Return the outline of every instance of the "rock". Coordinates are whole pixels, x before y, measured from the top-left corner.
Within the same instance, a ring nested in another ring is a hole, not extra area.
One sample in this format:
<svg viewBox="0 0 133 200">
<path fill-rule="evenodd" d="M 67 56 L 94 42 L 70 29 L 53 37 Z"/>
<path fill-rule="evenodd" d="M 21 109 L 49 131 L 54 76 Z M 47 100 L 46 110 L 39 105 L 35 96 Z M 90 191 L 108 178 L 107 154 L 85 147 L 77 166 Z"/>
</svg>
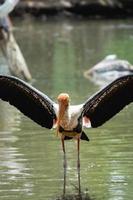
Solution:
<svg viewBox="0 0 133 200">
<path fill-rule="evenodd" d="M 21 15 L 25 13 L 29 13 L 36 16 L 45 15 L 57 15 L 63 13 L 70 13 L 76 15 L 87 16 L 111 17 L 130 16 L 132 16 L 133 12 L 133 5 L 131 1 L 132 0 L 59 0 L 32 0 L 21 0 L 17 6 L 16 6 L 14 14 Z"/>
</svg>

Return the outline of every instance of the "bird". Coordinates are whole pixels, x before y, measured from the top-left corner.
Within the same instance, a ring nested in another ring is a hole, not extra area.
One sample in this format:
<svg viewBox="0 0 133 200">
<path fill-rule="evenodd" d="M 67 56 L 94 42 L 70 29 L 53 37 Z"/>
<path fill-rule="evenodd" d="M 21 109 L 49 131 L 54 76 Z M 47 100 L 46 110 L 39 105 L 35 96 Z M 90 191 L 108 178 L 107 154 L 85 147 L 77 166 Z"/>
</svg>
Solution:
<svg viewBox="0 0 133 200">
<path fill-rule="evenodd" d="M 64 158 L 64 167 L 67 167 L 66 159 L 65 140 L 76 138 L 77 142 L 77 167 L 80 168 L 80 140 L 90 141 L 88 137 L 84 131 L 84 127 L 89 128 L 96 128 L 102 125 L 109 120 L 123 109 L 127 105 L 133 101 L 133 75 L 127 75 L 119 78 L 115 80 L 94 94 L 82 103 L 75 105 L 71 104 L 70 97 L 68 93 L 60 93 L 57 97 L 57 101 L 53 100 L 45 94 L 28 83 L 16 77 L 10 76 L 0 75 L 0 99 L 8 102 L 14 106 L 18 109 L 25 115 L 41 126 L 49 129 L 56 128 L 56 133 L 61 140 Z"/>
<path fill-rule="evenodd" d="M 118 58 L 119 57 L 115 54 L 111 54 L 109 55 L 108 55 L 101 61 L 88 70 L 84 72 L 84 77 L 88 79 L 101 87 L 106 86 L 104 85 L 108 84 L 114 80 L 122 76 L 130 74 L 133 74 L 133 65 L 131 64 L 126 60 Z"/>
<path fill-rule="evenodd" d="M 9 16 L 5 16 L 7 17 L 0 18 L 0 49 L 5 59 L 5 66 L 4 70 L 1 70 L 2 67 L 0 67 L 1 73 L 13 75 L 18 77 L 27 81 L 31 81 L 32 77 L 29 69 L 28 68 L 26 61 L 16 40 L 13 33 L 12 28 L 13 26 L 11 20 Z M 6 69 L 8 70 L 5 70 Z"/>
<path fill-rule="evenodd" d="M 20 0 L 5 0 L 3 4 L 1 5 L 0 6 L 0 18 L 2 18 L 8 15 L 14 8 L 19 1 Z"/>
<path fill-rule="evenodd" d="M 133 73 L 133 65 L 130 64 L 127 60 L 119 59 L 116 54 L 113 54 L 106 56 L 104 59 L 90 69 L 83 74 L 87 77 L 88 76 L 95 75 L 93 74 L 98 73 L 100 76 L 100 74 L 109 72 L 113 72 L 115 71 L 119 73 L 118 76 L 126 75 L 130 73 Z"/>
<path fill-rule="evenodd" d="M 14 75 L 27 81 L 31 81 L 32 77 L 29 70 L 25 60 L 19 46 L 16 41 L 12 30 L 12 23 L 10 18 L 8 14 L 11 12 L 19 1 L 20 0 L 5 0 L 3 4 L 1 5 L 0 6 L 0 48 L 2 52 L 8 67 L 6 67 L 0 71 L 4 71 L 1 73 L 5 73 Z M 8 69 L 6 71 L 5 69 L 5 68 Z"/>
</svg>

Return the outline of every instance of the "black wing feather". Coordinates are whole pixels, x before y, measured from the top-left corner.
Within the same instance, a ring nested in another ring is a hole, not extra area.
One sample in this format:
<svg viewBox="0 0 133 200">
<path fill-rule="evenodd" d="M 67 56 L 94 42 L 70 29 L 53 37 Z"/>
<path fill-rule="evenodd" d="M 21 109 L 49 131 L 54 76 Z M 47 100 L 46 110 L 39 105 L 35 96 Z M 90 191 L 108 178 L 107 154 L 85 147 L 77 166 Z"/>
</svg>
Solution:
<svg viewBox="0 0 133 200">
<path fill-rule="evenodd" d="M 106 87 L 97 93 L 88 100 L 85 103 L 83 107 L 83 116 L 90 118 L 91 124 L 92 127 L 96 127 L 100 126 L 112 117 L 127 105 L 133 101 L 133 75 L 127 75 L 115 80 Z"/>
<path fill-rule="evenodd" d="M 9 102 L 10 104 L 14 106 L 18 109 L 25 115 L 27 116 L 40 125 L 47 128 L 52 128 L 53 124 L 53 119 L 56 119 L 56 115 L 54 110 L 53 105 L 54 102 L 45 95 L 27 83 L 17 78 L 10 76 L 6 76 L 0 75 L 0 98 L 5 101 Z"/>
</svg>

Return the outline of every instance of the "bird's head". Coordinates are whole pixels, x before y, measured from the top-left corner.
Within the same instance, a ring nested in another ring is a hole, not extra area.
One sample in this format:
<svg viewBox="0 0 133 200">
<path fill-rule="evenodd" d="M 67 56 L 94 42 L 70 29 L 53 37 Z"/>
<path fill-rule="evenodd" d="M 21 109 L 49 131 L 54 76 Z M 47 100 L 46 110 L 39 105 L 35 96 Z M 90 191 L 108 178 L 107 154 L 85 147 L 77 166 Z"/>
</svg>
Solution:
<svg viewBox="0 0 133 200">
<path fill-rule="evenodd" d="M 60 104 L 65 106 L 66 108 L 69 104 L 70 99 L 68 94 L 66 93 L 62 93 L 60 94 L 59 94 L 57 98 L 59 104 L 60 106 Z"/>
<path fill-rule="evenodd" d="M 63 93 L 59 94 L 59 96 L 57 98 L 59 105 L 59 109 L 57 123 L 57 132 L 58 134 L 59 127 L 65 113 L 69 105 L 70 99 L 68 94 L 66 93 Z"/>
</svg>

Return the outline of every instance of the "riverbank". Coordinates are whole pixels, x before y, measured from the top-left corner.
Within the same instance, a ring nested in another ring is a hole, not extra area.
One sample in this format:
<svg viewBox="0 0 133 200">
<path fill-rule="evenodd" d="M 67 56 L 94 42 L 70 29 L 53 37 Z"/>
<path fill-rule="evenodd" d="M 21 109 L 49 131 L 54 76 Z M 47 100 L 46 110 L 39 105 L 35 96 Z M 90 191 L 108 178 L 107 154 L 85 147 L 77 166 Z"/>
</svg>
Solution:
<svg viewBox="0 0 133 200">
<path fill-rule="evenodd" d="M 36 17 L 45 16 L 55 16 L 59 15 L 72 16 L 78 16 L 96 18 L 113 18 L 128 17 L 132 17 L 133 15 L 133 2 L 130 1 L 132 0 L 59 0 L 30 0 L 23 0 L 19 2 L 19 3 L 16 7 L 13 13 L 13 15 L 22 16 L 28 13 L 28 14 L 32 15 Z"/>
</svg>

